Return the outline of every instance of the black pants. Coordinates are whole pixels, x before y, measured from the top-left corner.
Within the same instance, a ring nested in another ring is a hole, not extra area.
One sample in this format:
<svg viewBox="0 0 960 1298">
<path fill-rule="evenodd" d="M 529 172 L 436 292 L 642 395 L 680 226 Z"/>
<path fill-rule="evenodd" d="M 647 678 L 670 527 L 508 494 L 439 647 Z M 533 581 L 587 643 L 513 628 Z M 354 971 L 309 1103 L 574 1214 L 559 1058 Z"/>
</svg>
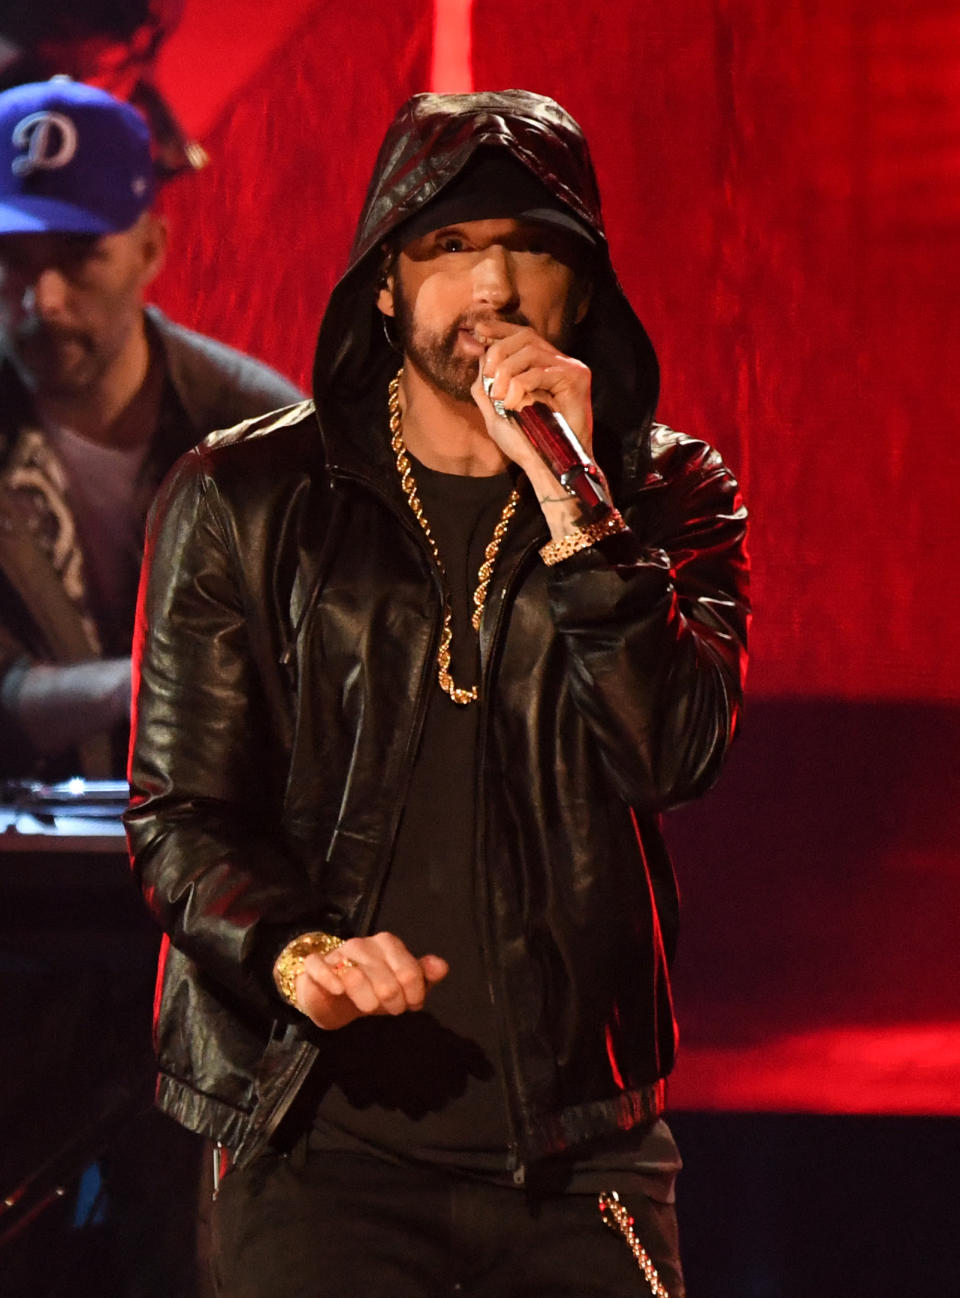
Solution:
<svg viewBox="0 0 960 1298">
<path fill-rule="evenodd" d="M 333 1298 L 353 1293 L 369 1298 L 623 1298 L 645 1298 L 651 1292 L 625 1240 L 602 1223 L 595 1195 L 533 1192 L 471 1180 L 420 1167 L 398 1166 L 358 1154 L 310 1154 L 303 1165 L 282 1156 L 265 1156 L 251 1168 L 227 1174 L 213 1208 L 213 1271 L 220 1298 Z M 642 1196 L 622 1196 L 635 1221 L 636 1233 L 652 1259 L 671 1298 L 683 1298 L 674 1208 Z"/>
</svg>

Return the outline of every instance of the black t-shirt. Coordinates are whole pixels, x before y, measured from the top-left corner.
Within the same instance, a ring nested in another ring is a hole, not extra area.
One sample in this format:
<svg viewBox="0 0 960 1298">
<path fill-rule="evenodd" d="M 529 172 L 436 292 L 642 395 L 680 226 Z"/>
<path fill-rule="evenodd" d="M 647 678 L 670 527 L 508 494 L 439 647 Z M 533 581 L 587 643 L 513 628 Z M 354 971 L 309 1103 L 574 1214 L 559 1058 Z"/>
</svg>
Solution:
<svg viewBox="0 0 960 1298">
<path fill-rule="evenodd" d="M 376 918 L 376 928 L 396 933 L 415 955 L 438 954 L 450 963 L 448 978 L 431 990 L 423 1012 L 363 1019 L 324 1037 L 320 1072 L 324 1087 L 310 1139 L 312 1148 L 363 1151 L 446 1166 L 461 1172 L 500 1179 L 509 1177 L 510 1124 L 502 1073 L 501 1036 L 482 951 L 483 921 L 475 855 L 477 704 L 457 705 L 441 689 L 435 677 L 394 854 Z M 512 485 L 508 474 L 479 478 L 442 474 L 412 461 L 418 493 L 444 566 L 453 616 L 452 673 L 456 685 L 467 688 L 479 682 L 478 638 L 470 623 L 478 570 Z M 555 1169 L 563 1182 L 585 1190 L 595 1188 L 589 1173 L 644 1163 L 662 1189 L 680 1163 L 667 1128 L 662 1124 L 627 1141 L 619 1135 L 614 1156 L 600 1146 L 587 1161 L 562 1160 Z"/>
<path fill-rule="evenodd" d="M 396 933 L 415 955 L 434 953 L 449 961 L 450 975 L 430 992 L 426 1007 L 419 1014 L 361 1019 L 324 1040 L 323 1073 L 332 1079 L 319 1107 L 317 1131 L 357 1136 L 370 1144 L 428 1161 L 505 1166 L 509 1130 L 498 1057 L 498 1035 L 480 949 L 474 852 L 475 758 L 479 706 L 456 704 L 442 691 L 434 675 L 421 739 L 391 865 L 376 919 L 376 928 Z M 414 461 L 413 468 L 422 505 L 444 565 L 453 615 L 452 676 L 459 687 L 475 685 L 479 668 L 478 638 L 469 621 L 478 570 L 512 485 L 507 474 L 480 478 L 455 476 L 432 471 Z"/>
</svg>

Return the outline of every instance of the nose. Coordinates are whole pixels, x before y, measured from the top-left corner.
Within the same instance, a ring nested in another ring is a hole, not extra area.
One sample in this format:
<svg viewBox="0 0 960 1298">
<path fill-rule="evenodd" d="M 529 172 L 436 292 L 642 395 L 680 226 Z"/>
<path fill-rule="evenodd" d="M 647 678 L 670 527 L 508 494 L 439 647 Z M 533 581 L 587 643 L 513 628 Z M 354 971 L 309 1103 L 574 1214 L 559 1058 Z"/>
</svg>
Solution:
<svg viewBox="0 0 960 1298">
<path fill-rule="evenodd" d="M 490 244 L 483 252 L 474 268 L 473 293 L 475 303 L 499 312 L 517 308 L 518 300 L 514 269 L 509 251 L 500 244 Z"/>
<path fill-rule="evenodd" d="M 62 273 L 54 267 L 47 266 L 41 269 L 30 278 L 23 291 L 21 301 L 22 310 L 25 314 L 34 315 L 45 320 L 55 320 L 64 314 L 67 300 L 67 283 Z"/>
</svg>

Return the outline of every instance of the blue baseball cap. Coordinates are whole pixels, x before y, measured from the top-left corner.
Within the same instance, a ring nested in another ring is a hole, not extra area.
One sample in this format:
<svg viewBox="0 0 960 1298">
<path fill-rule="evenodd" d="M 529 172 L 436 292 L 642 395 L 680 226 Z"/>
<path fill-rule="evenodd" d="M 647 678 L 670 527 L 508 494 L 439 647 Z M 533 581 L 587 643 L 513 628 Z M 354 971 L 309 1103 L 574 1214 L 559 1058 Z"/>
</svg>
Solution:
<svg viewBox="0 0 960 1298">
<path fill-rule="evenodd" d="M 149 129 L 136 109 L 102 90 L 64 77 L 55 77 L 49 81 L 24 84 L 0 93 L 0 235 L 32 233 L 73 233 L 101 235 L 127 230 L 154 199 L 155 181 Z"/>
</svg>

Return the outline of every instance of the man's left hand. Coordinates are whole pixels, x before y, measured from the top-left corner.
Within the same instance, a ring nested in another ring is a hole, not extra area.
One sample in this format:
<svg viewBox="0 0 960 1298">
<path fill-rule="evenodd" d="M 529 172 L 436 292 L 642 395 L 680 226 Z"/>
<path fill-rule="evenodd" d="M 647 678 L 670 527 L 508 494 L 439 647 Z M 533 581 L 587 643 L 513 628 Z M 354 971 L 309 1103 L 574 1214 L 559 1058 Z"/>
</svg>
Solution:
<svg viewBox="0 0 960 1298">
<path fill-rule="evenodd" d="M 297 1007 L 319 1027 L 326 1030 L 337 1030 L 358 1018 L 374 1015 L 396 1015 L 421 1009 L 431 988 L 446 977 L 449 967 L 446 961 L 432 953 L 416 958 L 398 936 L 388 932 L 382 932 L 369 936 L 349 939 L 325 956 L 318 953 L 308 954 L 295 985 Z"/>
</svg>

